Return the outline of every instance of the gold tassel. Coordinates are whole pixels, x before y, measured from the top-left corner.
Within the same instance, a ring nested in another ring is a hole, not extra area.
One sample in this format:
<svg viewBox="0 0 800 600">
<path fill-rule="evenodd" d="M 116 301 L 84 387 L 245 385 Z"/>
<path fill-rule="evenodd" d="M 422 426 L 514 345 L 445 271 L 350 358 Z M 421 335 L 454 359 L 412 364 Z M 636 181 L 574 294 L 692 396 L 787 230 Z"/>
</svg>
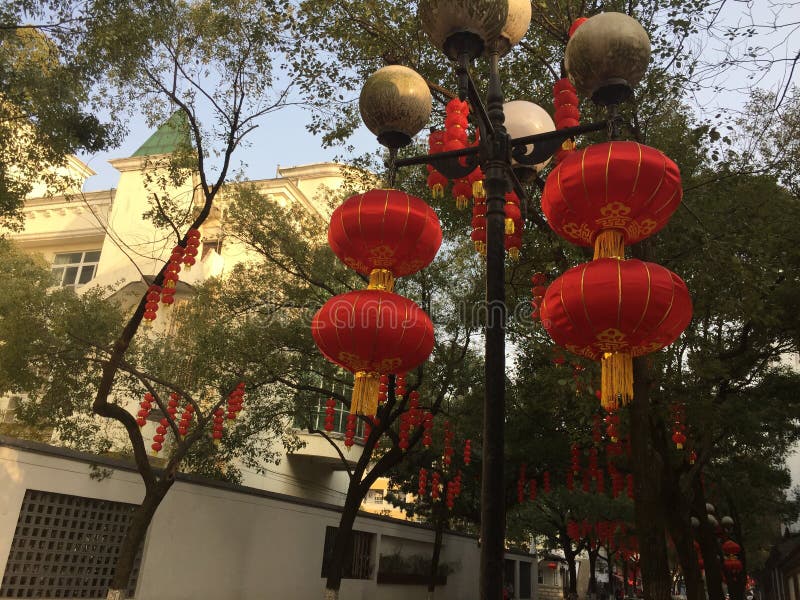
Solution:
<svg viewBox="0 0 800 600">
<path fill-rule="evenodd" d="M 510 218 L 506 218 L 505 221 L 505 234 L 508 235 L 513 235 L 515 231 L 515 229 L 514 220 Z"/>
<path fill-rule="evenodd" d="M 485 188 L 484 190 L 483 180 L 478 180 L 473 182 L 472 186 L 473 196 L 478 199 L 482 199 L 486 197 Z"/>
<path fill-rule="evenodd" d="M 570 151 L 575 150 L 576 146 L 576 145 L 573 139 L 566 139 L 562 144 L 561 149 L 566 151 Z"/>
<path fill-rule="evenodd" d="M 374 269 L 370 272 L 368 289 L 375 290 L 381 290 L 389 292 L 393 292 L 394 278 L 390 270 L 382 269 Z"/>
<path fill-rule="evenodd" d="M 608 411 L 613 411 L 629 403 L 633 396 L 633 368 L 631 355 L 626 353 L 606 353 L 601 362 L 601 404 Z"/>
<path fill-rule="evenodd" d="M 604 229 L 597 235 L 594 245 L 595 249 L 594 254 L 594 260 L 601 258 L 611 258 L 624 259 L 625 251 L 624 236 L 622 231 L 615 229 Z"/>
<path fill-rule="evenodd" d="M 350 410 L 351 414 L 360 414 L 370 416 L 374 416 L 377 412 L 380 381 L 380 374 L 376 372 L 356 371 Z"/>
<path fill-rule="evenodd" d="M 508 253 L 511 259 L 515 261 L 519 260 L 520 253 L 519 248 L 515 247 L 511 247 L 510 249 L 509 247 Z"/>
<path fill-rule="evenodd" d="M 456 197 L 456 205 L 457 209 L 461 209 L 461 210 L 465 209 L 468 205 L 468 199 L 466 196 L 460 195 Z"/>
</svg>

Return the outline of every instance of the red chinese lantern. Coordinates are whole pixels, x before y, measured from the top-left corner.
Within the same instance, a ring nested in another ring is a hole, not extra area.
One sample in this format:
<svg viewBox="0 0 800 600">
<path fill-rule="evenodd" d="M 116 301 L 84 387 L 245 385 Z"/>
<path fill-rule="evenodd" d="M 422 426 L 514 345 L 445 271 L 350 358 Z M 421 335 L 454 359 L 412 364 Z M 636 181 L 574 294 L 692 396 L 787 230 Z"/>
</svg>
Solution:
<svg viewBox="0 0 800 600">
<path fill-rule="evenodd" d="M 552 570 L 555 570 L 557 567 L 557 563 L 553 562 L 549 562 L 548 564 L 548 568 Z"/>
<path fill-rule="evenodd" d="M 442 234 L 439 220 L 435 212 L 422 200 L 398 190 L 386 189 L 375 189 L 349 198 L 333 212 L 328 233 L 329 245 L 337 256 L 349 267 L 370 277 L 371 287 L 392 291 L 394 278 L 413 274 L 428 265 L 434 258 L 441 244 Z"/>
<path fill-rule="evenodd" d="M 569 270 L 549 286 L 541 307 L 542 323 L 554 341 L 576 354 L 603 362 L 601 393 L 603 406 L 608 410 L 616 410 L 620 403 L 625 404 L 633 397 L 632 357 L 652 352 L 671 344 L 688 325 L 692 314 L 692 304 L 684 282 L 669 270 L 656 264 L 633 260 L 622 260 L 602 258 Z"/>
<path fill-rule="evenodd" d="M 741 550 L 741 546 L 733 540 L 727 540 L 722 544 L 722 548 L 723 552 L 727 555 L 738 555 Z"/>
<path fill-rule="evenodd" d="M 734 577 L 738 575 L 741 571 L 743 567 L 741 562 L 738 558 L 734 557 L 729 557 L 724 560 L 724 565 L 725 569 L 731 573 Z"/>
<path fill-rule="evenodd" d="M 628 141 L 615 141 L 593 145 L 567 155 L 548 176 L 542 196 L 542 208 L 549 224 L 555 232 L 572 243 L 584 246 L 595 245 L 595 257 L 624 257 L 624 245 L 637 242 L 660 230 L 667 222 L 681 201 L 682 193 L 679 170 L 676 164 L 657 149 Z"/>
<path fill-rule="evenodd" d="M 345 293 L 330 299 L 313 318 L 311 327 L 314 340 L 325 357 L 332 362 L 355 373 L 355 381 L 350 411 L 373 416 L 377 408 L 381 374 L 405 372 L 416 367 L 426 360 L 432 351 L 434 343 L 433 324 L 425 312 L 414 302 L 396 294 L 375 289 Z"/>
</svg>

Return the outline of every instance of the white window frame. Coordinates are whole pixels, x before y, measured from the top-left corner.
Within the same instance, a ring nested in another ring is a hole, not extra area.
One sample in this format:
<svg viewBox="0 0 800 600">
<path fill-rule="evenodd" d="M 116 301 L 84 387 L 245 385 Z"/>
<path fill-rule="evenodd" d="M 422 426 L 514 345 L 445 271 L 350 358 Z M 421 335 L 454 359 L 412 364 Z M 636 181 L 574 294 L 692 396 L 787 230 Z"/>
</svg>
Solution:
<svg viewBox="0 0 800 600">
<path fill-rule="evenodd" d="M 95 278 L 98 264 L 99 264 L 101 249 L 91 249 L 69 252 L 61 252 L 55 253 L 51 267 L 51 271 L 55 279 L 54 285 L 61 287 L 74 287 L 88 283 Z M 74 261 L 58 263 L 59 257 L 68 257 L 71 255 L 80 255 L 80 259 L 76 262 Z M 76 269 L 74 279 L 71 283 L 65 283 L 65 278 L 69 269 Z M 86 269 L 91 268 L 91 276 L 85 281 L 81 283 L 80 281 Z M 96 260 L 87 260 L 87 255 L 96 254 Z"/>
</svg>

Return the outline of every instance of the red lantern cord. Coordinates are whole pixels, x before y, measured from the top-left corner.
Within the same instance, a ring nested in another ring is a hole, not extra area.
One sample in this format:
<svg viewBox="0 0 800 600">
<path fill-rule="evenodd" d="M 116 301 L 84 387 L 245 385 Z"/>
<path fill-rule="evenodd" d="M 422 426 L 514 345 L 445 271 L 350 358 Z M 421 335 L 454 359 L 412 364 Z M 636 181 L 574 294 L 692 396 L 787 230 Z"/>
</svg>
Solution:
<svg viewBox="0 0 800 600">
<path fill-rule="evenodd" d="M 147 422 L 147 418 L 152 410 L 152 404 L 155 400 L 154 396 L 150 392 L 144 393 L 144 399 L 140 403 L 140 409 L 137 414 L 137 425 L 141 428 L 145 426 Z"/>
<path fill-rule="evenodd" d="M 227 418 L 231 420 L 235 419 L 242 408 L 245 390 L 245 382 L 240 382 L 235 389 L 230 392 L 227 401 Z"/>
<path fill-rule="evenodd" d="M 348 451 L 354 445 L 354 441 L 356 429 L 357 421 L 356 423 L 357 416 L 353 413 L 348 413 L 346 423 L 344 443 Z"/>
<path fill-rule="evenodd" d="M 159 302 L 161 291 L 161 287 L 155 284 L 149 286 L 145 299 L 145 308 L 143 318 L 146 324 L 151 324 L 156 319 L 159 306 Z"/>
<path fill-rule="evenodd" d="M 450 429 L 450 425 L 449 421 L 444 421 L 444 447 L 443 464 L 449 468 L 452 462 L 454 451 L 452 444 L 454 437 L 454 432 Z"/>
<path fill-rule="evenodd" d="M 170 392 L 168 404 L 166 411 L 170 418 L 170 420 L 174 421 L 178 410 L 180 395 L 175 392 Z"/>
<path fill-rule="evenodd" d="M 324 431 L 330 432 L 334 430 L 335 412 L 336 400 L 333 398 L 328 398 L 326 402 L 326 409 L 325 407 L 326 414 L 324 424 Z"/>
<path fill-rule="evenodd" d="M 463 462 L 465 466 L 469 465 L 471 461 L 471 439 L 466 439 L 464 444 L 463 455 Z"/>
<path fill-rule="evenodd" d="M 440 495 L 440 480 L 441 476 L 438 471 L 433 471 L 431 478 L 431 498 L 435 501 L 439 499 Z"/>
<path fill-rule="evenodd" d="M 635 499 L 634 484 L 634 478 L 632 474 L 628 474 L 626 477 L 627 490 L 627 494 L 630 499 Z"/>
<path fill-rule="evenodd" d="M 217 407 L 213 413 L 212 440 L 215 445 L 218 445 L 221 441 L 223 435 L 224 419 L 225 410 L 221 407 Z"/>
<path fill-rule="evenodd" d="M 422 424 L 423 428 L 423 434 L 422 443 L 425 448 L 430 448 L 432 444 L 433 414 L 429 412 L 426 412 L 423 418 Z"/>
<path fill-rule="evenodd" d="M 532 286 L 531 290 L 532 296 L 532 301 L 531 303 L 532 311 L 531 315 L 532 319 L 537 320 L 540 318 L 540 307 L 546 290 L 547 276 L 543 273 L 535 273 L 531 279 Z"/>
<path fill-rule="evenodd" d="M 678 450 L 682 450 L 687 440 L 685 420 L 685 406 L 681 403 L 673 403 L 670 408 L 671 412 L 671 420 L 673 424 L 673 432 L 671 438 Z"/>
<path fill-rule="evenodd" d="M 409 412 L 407 411 L 400 414 L 398 435 L 399 439 L 398 446 L 401 450 L 406 451 L 409 447 L 409 436 L 411 425 Z"/>
<path fill-rule="evenodd" d="M 427 486 L 427 470 L 424 468 L 420 468 L 418 479 L 418 497 L 422 497 L 426 494 Z"/>
<path fill-rule="evenodd" d="M 185 250 L 183 254 L 183 264 L 185 265 L 187 272 L 196 262 L 201 235 L 198 229 L 190 229 L 187 233 L 187 238 Z"/>
<path fill-rule="evenodd" d="M 543 491 L 545 494 L 549 494 L 551 490 L 551 486 L 550 473 L 549 471 L 545 471 L 543 474 Z"/>
<path fill-rule="evenodd" d="M 526 464 L 522 463 L 519 469 L 519 473 L 517 483 L 517 500 L 519 504 L 523 504 L 525 497 L 526 469 Z"/>
</svg>

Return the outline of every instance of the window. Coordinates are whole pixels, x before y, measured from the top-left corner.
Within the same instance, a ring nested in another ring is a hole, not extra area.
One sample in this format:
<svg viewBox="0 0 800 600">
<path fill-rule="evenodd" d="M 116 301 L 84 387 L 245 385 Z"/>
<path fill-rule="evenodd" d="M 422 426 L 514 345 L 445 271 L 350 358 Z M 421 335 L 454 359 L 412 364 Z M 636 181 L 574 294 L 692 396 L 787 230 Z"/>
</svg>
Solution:
<svg viewBox="0 0 800 600">
<path fill-rule="evenodd" d="M 344 435 L 346 429 L 347 417 L 349 411 L 342 403 L 338 403 L 334 410 L 334 427 L 332 433 L 337 433 Z M 327 399 L 320 399 L 317 404 L 316 408 L 311 416 L 311 420 L 312 428 L 324 431 L 324 427 L 326 414 L 326 403 Z M 357 419 L 355 438 L 359 439 L 363 439 L 364 423 L 362 419 Z"/>
<path fill-rule="evenodd" d="M 383 504 L 384 500 L 384 494 L 383 490 L 375 489 L 377 490 L 370 490 L 369 492 L 368 501 L 377 504 Z"/>
<path fill-rule="evenodd" d="M 105 598 L 113 575 L 114 566 L 135 505 L 131 504 L 26 489 L 0 589 L 0 597 L 97 598 Z M 127 591 L 127 596 L 133 596 L 137 581 L 142 551 L 141 547 L 137 554 Z"/>
<path fill-rule="evenodd" d="M 213 239 L 209 240 L 203 240 L 202 247 L 201 260 L 205 258 L 209 253 L 212 250 L 216 251 L 219 254 L 221 250 L 222 241 L 218 239 Z"/>
<path fill-rule="evenodd" d="M 51 270 L 55 279 L 55 285 L 63 287 L 71 287 L 80 284 L 84 284 L 90 281 L 95 277 L 97 265 L 100 257 L 101 252 L 98 250 L 94 251 L 90 251 L 63 253 L 56 254 L 54 260 L 53 265 Z"/>
<path fill-rule="evenodd" d="M 345 556 L 342 573 L 342 579 L 370 579 L 372 570 L 371 566 L 373 542 L 375 534 L 361 531 L 353 530 L 350 544 L 345 550 Z M 321 577 L 328 578 L 329 564 L 333 554 L 335 534 L 339 528 L 327 526 L 325 536 Z"/>
</svg>

